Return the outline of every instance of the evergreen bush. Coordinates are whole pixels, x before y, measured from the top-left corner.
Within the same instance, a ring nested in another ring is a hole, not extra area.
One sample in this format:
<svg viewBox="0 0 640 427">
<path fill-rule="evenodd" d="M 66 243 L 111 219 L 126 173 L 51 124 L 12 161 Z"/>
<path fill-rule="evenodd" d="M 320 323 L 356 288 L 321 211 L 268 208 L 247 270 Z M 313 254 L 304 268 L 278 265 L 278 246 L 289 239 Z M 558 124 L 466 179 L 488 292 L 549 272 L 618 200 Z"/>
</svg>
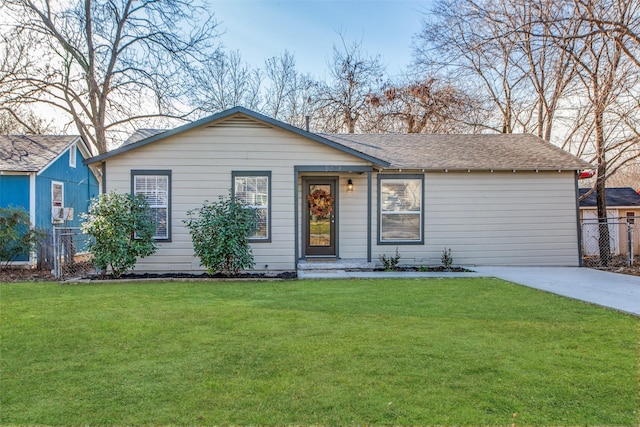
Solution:
<svg viewBox="0 0 640 427">
<path fill-rule="evenodd" d="M 191 234 L 195 253 L 200 259 L 202 265 L 207 268 L 209 273 L 220 272 L 227 275 L 237 275 L 240 270 L 252 269 L 254 265 L 254 258 L 248 240 L 258 227 L 256 212 L 241 203 L 230 195 L 226 197 L 221 196 L 217 202 L 206 201 L 202 207 L 187 212 L 188 218 L 183 220 Z"/>
<path fill-rule="evenodd" d="M 94 238 L 89 245 L 89 251 L 93 256 L 94 266 L 104 274 L 110 266 L 113 276 L 119 277 L 125 272 L 135 266 L 138 257 L 144 258 L 156 252 L 156 245 L 153 237 L 156 225 L 149 212 L 149 207 L 144 197 L 139 195 L 113 193 L 103 194 L 93 200 L 88 213 L 83 215 L 85 221 L 81 227 L 83 231 Z"/>
</svg>

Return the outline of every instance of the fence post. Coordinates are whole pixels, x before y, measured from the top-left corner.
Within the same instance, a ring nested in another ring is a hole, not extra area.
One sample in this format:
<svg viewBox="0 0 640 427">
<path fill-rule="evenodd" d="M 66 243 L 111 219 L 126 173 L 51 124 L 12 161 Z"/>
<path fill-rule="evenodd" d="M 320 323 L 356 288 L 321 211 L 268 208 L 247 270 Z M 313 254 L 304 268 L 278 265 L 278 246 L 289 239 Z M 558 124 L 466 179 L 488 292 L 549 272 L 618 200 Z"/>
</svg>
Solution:
<svg viewBox="0 0 640 427">
<path fill-rule="evenodd" d="M 54 226 L 53 229 L 52 237 L 53 255 L 54 261 L 53 259 L 54 271 L 53 271 L 55 279 L 59 279 L 59 259 L 58 255 L 57 238 L 57 227 Z"/>
<path fill-rule="evenodd" d="M 634 256 L 633 251 L 633 235 L 632 224 L 628 222 L 627 221 L 628 242 L 629 262 L 629 266 L 633 265 Z"/>
</svg>

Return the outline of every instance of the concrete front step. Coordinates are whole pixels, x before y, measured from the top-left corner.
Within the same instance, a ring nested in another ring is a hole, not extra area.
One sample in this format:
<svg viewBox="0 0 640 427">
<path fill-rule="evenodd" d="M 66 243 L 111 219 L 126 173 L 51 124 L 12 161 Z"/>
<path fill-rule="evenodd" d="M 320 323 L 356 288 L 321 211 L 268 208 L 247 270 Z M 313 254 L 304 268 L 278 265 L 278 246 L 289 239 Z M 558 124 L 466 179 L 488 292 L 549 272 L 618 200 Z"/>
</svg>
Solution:
<svg viewBox="0 0 640 427">
<path fill-rule="evenodd" d="M 316 259 L 312 259 L 300 260 L 299 259 L 297 267 L 298 271 L 303 271 L 307 272 L 320 271 L 326 272 L 328 271 L 351 270 L 356 270 L 369 271 L 375 268 L 375 262 L 369 262 L 365 259 L 326 259 L 320 258 Z"/>
</svg>

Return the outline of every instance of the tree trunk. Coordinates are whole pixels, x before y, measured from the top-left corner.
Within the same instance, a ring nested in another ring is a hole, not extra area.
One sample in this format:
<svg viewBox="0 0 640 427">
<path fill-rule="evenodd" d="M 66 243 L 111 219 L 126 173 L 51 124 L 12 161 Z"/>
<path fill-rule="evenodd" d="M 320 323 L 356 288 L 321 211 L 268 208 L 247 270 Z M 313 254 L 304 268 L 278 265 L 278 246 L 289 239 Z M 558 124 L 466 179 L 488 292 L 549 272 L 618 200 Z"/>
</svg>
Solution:
<svg viewBox="0 0 640 427">
<path fill-rule="evenodd" d="M 603 122 L 603 114 L 596 109 L 595 124 L 597 153 L 598 158 L 596 188 L 596 199 L 599 228 L 599 242 L 600 262 L 603 267 L 608 266 L 611 259 L 610 236 L 608 225 L 606 200 L 605 195 L 607 162 L 606 164 Z"/>
</svg>

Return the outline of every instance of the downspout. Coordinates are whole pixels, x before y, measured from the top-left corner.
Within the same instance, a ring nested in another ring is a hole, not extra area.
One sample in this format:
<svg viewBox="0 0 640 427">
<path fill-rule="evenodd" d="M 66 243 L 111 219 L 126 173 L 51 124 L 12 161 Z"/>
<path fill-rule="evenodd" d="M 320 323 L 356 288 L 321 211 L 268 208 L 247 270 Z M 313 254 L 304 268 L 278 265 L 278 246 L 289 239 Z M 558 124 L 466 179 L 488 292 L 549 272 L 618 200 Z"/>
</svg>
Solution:
<svg viewBox="0 0 640 427">
<path fill-rule="evenodd" d="M 107 171 L 106 166 L 106 162 L 102 161 L 104 162 L 101 162 L 101 168 L 102 174 L 101 178 L 102 184 L 102 194 L 106 194 L 106 175 Z"/>
<path fill-rule="evenodd" d="M 37 172 L 31 172 L 29 175 L 29 211 L 30 221 L 32 225 L 32 229 L 37 227 L 36 220 L 37 219 L 36 212 L 36 182 Z M 35 251 L 31 251 L 29 255 L 29 263 L 32 267 L 36 264 L 37 260 L 37 254 Z"/>
<path fill-rule="evenodd" d="M 580 219 L 579 193 L 579 186 L 578 182 L 579 178 L 579 171 L 574 171 L 575 192 L 576 214 L 577 233 L 578 251 L 578 255 L 579 267 L 583 267 L 582 241 L 582 229 Z"/>
<path fill-rule="evenodd" d="M 367 170 L 367 264 L 372 262 L 372 200 L 372 172 Z"/>
<path fill-rule="evenodd" d="M 297 272 L 297 266 L 299 258 L 299 228 L 298 224 L 299 218 L 298 195 L 298 179 L 299 171 L 297 166 L 294 166 L 294 186 L 293 184 L 294 192 L 294 249 L 295 252 L 294 257 L 294 267 Z"/>
</svg>

